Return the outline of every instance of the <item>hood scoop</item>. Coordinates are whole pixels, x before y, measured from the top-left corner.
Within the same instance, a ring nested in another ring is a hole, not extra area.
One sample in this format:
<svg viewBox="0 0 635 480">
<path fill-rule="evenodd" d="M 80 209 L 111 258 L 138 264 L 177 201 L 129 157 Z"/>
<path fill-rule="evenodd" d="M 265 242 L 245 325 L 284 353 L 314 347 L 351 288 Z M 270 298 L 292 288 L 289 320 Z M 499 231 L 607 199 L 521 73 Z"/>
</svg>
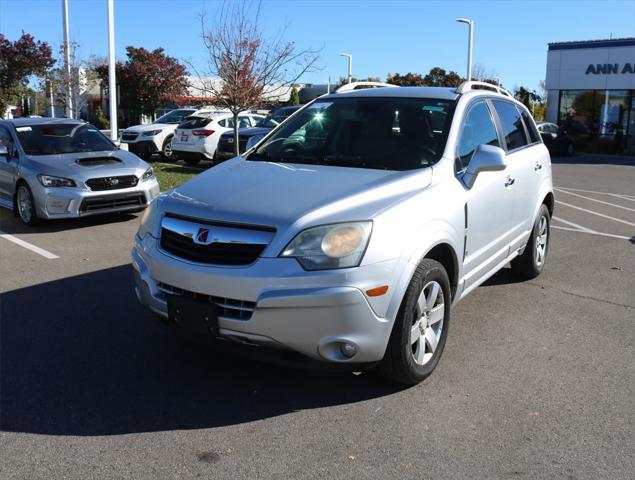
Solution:
<svg viewBox="0 0 635 480">
<path fill-rule="evenodd" d="M 90 157 L 88 158 L 83 158 L 76 160 L 76 163 L 83 166 L 93 166 L 106 165 L 119 164 L 124 162 L 116 157 Z"/>
</svg>

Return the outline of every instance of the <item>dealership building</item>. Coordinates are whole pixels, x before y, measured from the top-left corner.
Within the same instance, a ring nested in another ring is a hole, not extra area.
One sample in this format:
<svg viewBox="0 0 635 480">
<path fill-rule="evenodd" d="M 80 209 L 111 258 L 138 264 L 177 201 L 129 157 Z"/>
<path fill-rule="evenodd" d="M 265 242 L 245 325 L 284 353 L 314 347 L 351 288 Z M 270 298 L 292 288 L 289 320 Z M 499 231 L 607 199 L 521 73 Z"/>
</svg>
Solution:
<svg viewBox="0 0 635 480">
<path fill-rule="evenodd" d="M 566 127 L 571 133 L 586 134 L 619 140 L 628 149 L 635 147 L 635 38 L 550 43 L 548 49 L 546 80 L 546 87 L 548 94 L 548 109 L 546 115 L 546 120 Z"/>
</svg>

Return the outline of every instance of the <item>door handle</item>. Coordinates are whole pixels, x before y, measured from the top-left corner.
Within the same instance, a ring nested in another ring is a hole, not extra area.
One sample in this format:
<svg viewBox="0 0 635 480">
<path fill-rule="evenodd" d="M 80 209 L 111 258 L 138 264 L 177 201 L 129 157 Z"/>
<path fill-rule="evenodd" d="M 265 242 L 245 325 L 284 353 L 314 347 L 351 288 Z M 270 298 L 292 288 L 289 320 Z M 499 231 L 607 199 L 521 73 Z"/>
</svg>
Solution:
<svg viewBox="0 0 635 480">
<path fill-rule="evenodd" d="M 508 175 L 505 183 L 505 187 L 508 187 L 514 184 L 515 183 L 515 179 L 514 179 L 509 176 Z"/>
<path fill-rule="evenodd" d="M 538 171 L 542 169 L 542 164 L 540 163 L 536 163 L 534 169 L 536 171 Z"/>
</svg>

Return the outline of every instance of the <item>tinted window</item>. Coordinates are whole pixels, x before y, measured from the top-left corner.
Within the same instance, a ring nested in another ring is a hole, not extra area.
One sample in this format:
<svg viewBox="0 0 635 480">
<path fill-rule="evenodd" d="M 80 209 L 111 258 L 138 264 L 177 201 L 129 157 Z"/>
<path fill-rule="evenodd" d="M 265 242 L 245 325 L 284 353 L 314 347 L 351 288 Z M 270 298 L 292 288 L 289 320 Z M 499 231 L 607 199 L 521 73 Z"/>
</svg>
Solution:
<svg viewBox="0 0 635 480">
<path fill-rule="evenodd" d="M 479 145 L 486 144 L 496 146 L 500 146 L 497 135 L 496 129 L 488 107 L 485 102 L 481 101 L 470 107 L 468 112 L 464 119 L 460 135 L 458 147 L 458 155 L 460 163 L 458 169 L 466 168 L 470 161 L 474 152 Z"/>
<path fill-rule="evenodd" d="M 529 134 L 531 144 L 541 141 L 541 139 L 534 122 L 530 115 L 524 109 L 518 108 L 526 128 Z"/>
<path fill-rule="evenodd" d="M 4 126 L 0 125 L 0 145 L 2 145 L 8 148 L 9 150 L 11 146 L 12 146 L 13 142 L 12 138 L 9 132 Z"/>
<path fill-rule="evenodd" d="M 207 125 L 211 122 L 211 119 L 207 117 L 189 117 L 178 125 L 178 129 L 193 129 L 205 127 Z"/>
<path fill-rule="evenodd" d="M 318 100 L 295 115 L 250 156 L 248 160 L 260 160 L 289 163 L 302 163 L 390 170 L 408 170 L 429 166 L 438 160 L 443 152 L 455 102 L 436 99 L 360 97 Z"/>
<path fill-rule="evenodd" d="M 158 118 L 154 123 L 176 124 L 182 121 L 186 117 L 194 112 L 194 110 L 174 110 Z"/>
<path fill-rule="evenodd" d="M 57 154 L 116 150 L 115 146 L 93 126 L 88 124 L 68 123 L 51 123 L 16 127 L 17 136 L 25 152 L 30 155 L 50 155 Z"/>
<path fill-rule="evenodd" d="M 527 141 L 521 117 L 515 105 L 509 102 L 494 100 L 493 103 L 501 122 L 504 137 L 507 145 L 507 149 L 510 151 L 521 147 L 527 145 Z"/>
<path fill-rule="evenodd" d="M 251 123 L 250 122 L 249 117 L 240 117 L 238 120 L 239 128 L 247 128 L 251 127 Z"/>
</svg>

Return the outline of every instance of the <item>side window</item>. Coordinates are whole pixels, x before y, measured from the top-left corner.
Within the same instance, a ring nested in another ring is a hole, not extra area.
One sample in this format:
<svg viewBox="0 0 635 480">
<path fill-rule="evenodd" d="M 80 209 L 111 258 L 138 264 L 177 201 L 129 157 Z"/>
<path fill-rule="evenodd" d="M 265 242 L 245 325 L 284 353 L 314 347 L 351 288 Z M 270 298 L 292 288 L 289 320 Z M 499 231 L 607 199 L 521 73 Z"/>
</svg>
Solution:
<svg viewBox="0 0 635 480">
<path fill-rule="evenodd" d="M 251 127 L 251 124 L 249 120 L 249 117 L 240 117 L 238 120 L 239 129 L 240 128 L 247 128 Z"/>
<path fill-rule="evenodd" d="M 509 102 L 497 100 L 493 100 L 492 102 L 501 122 L 503 133 L 507 146 L 507 150 L 511 151 L 524 146 L 528 144 L 525 133 L 521 117 L 515 105 Z"/>
<path fill-rule="evenodd" d="M 464 118 L 459 138 L 457 155 L 460 163 L 456 168 L 459 170 L 466 168 L 470 161 L 474 152 L 479 145 L 486 144 L 500 147 L 495 126 L 487 104 L 483 101 L 479 101 L 470 107 Z"/>
<path fill-rule="evenodd" d="M 524 109 L 518 108 L 524 123 L 526 127 L 526 129 L 529 134 L 530 142 L 531 144 L 536 143 L 541 141 L 541 138 L 537 130 L 534 122 L 530 115 Z"/>
<path fill-rule="evenodd" d="M 4 126 L 0 125 L 0 145 L 1 145 L 5 146 L 10 153 L 10 156 L 13 149 L 13 140 L 8 130 Z"/>
</svg>

